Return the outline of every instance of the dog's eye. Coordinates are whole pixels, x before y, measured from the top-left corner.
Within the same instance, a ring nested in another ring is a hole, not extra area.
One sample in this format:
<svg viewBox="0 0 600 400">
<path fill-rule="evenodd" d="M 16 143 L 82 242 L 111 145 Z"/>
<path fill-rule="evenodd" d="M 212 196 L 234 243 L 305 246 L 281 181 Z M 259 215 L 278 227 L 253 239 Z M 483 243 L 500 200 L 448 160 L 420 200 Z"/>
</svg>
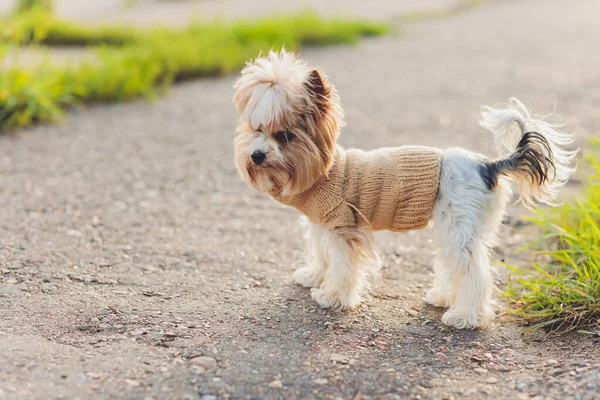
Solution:
<svg viewBox="0 0 600 400">
<path fill-rule="evenodd" d="M 282 131 L 280 132 L 275 133 L 274 137 L 277 142 L 282 143 L 288 143 L 294 139 L 295 135 L 291 133 Z"/>
</svg>

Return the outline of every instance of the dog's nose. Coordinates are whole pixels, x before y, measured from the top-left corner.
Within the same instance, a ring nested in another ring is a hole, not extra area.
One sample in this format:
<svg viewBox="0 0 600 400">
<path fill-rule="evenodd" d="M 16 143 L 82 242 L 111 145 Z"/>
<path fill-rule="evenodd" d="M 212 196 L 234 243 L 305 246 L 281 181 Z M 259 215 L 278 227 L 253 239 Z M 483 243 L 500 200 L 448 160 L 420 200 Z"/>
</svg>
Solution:
<svg viewBox="0 0 600 400">
<path fill-rule="evenodd" d="M 267 155 L 263 152 L 259 151 L 256 151 L 252 153 L 251 157 L 253 161 L 256 165 L 260 165 L 264 160 L 266 156 Z"/>
</svg>

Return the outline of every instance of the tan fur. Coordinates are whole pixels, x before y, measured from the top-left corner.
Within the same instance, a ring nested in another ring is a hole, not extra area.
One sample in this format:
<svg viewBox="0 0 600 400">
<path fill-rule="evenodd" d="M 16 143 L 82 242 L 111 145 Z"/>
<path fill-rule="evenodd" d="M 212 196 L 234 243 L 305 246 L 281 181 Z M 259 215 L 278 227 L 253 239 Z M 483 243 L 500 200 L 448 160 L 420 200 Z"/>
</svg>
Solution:
<svg viewBox="0 0 600 400">
<path fill-rule="evenodd" d="M 336 142 L 339 130 L 343 124 L 343 115 L 335 89 L 329 82 L 326 76 L 315 69 L 309 70 L 304 63 L 297 61 L 293 55 L 284 52 L 279 55 L 288 69 L 278 75 L 271 65 L 265 65 L 259 60 L 247 66 L 235 86 L 236 90 L 234 101 L 240 114 L 240 122 L 237 129 L 238 135 L 234 143 L 237 155 L 242 153 L 242 148 L 253 138 L 266 135 L 273 149 L 262 166 L 256 166 L 246 156 L 241 159 L 236 158 L 236 165 L 241 174 L 256 188 L 263 192 L 269 191 L 276 183 L 287 196 L 303 192 L 311 186 L 322 176 L 327 174 L 333 163 Z M 277 143 L 273 136 L 280 131 L 289 132 L 296 136 L 290 143 Z M 284 103 L 270 102 L 275 98 L 286 98 Z M 297 96 L 290 96 L 290 89 Z M 261 64 L 266 70 L 260 70 Z M 267 74 L 271 71 L 275 76 Z"/>
</svg>

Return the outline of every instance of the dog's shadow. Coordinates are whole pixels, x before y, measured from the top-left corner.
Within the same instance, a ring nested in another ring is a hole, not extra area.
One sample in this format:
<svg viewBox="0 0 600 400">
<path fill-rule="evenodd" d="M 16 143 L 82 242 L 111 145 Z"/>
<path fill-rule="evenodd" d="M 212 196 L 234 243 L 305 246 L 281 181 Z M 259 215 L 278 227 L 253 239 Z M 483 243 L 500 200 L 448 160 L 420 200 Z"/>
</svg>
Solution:
<svg viewBox="0 0 600 400">
<path fill-rule="evenodd" d="M 421 301 L 418 315 L 411 315 L 405 311 L 416 299 L 403 300 L 396 298 L 391 298 L 374 293 L 369 301 L 355 309 L 349 310 L 336 310 L 322 309 L 310 296 L 310 290 L 291 283 L 284 287 L 280 295 L 280 301 L 268 303 L 247 322 L 253 326 L 258 344 L 280 349 L 285 352 L 309 352 L 325 357 L 334 353 L 346 354 L 350 357 L 374 357 L 380 360 L 404 360 L 419 364 L 431 364 L 437 360 L 432 354 L 442 351 L 449 351 L 448 357 L 458 351 L 472 348 L 474 343 L 485 339 L 490 331 L 468 330 L 459 330 L 445 326 L 440 322 L 444 309 L 430 306 Z"/>
</svg>

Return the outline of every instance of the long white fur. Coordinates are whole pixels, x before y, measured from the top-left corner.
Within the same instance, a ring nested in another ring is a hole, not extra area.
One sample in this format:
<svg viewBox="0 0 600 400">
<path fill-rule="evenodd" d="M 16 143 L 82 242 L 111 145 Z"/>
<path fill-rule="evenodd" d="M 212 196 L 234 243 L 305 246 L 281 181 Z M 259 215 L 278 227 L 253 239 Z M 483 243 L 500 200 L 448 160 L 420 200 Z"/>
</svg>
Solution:
<svg viewBox="0 0 600 400">
<path fill-rule="evenodd" d="M 303 228 L 307 251 L 307 266 L 300 268 L 293 273 L 293 278 L 296 283 L 308 288 L 316 288 L 321 285 L 328 265 L 327 256 L 327 249 L 325 246 L 328 242 L 327 237 L 330 233 L 327 229 L 317 224 L 312 224 L 307 217 L 303 216 L 298 221 Z"/>
<path fill-rule="evenodd" d="M 319 225 L 309 222 L 307 218 L 303 217 L 299 220 L 305 231 L 305 237 L 307 241 L 308 257 L 308 265 L 297 270 L 293 276 L 294 281 L 302 286 L 311 288 L 311 297 L 324 308 L 350 308 L 358 306 L 364 300 L 369 288 L 368 278 L 378 274 L 381 264 L 381 260 L 374 244 L 373 233 L 369 231 L 367 227 L 358 228 L 353 235 L 358 246 L 348 245 L 348 241 L 343 237 Z"/>
<path fill-rule="evenodd" d="M 525 205 L 532 206 L 538 202 L 551 204 L 574 170 L 568 166 L 577 152 L 563 149 L 572 143 L 573 136 L 559 131 L 558 126 L 533 118 L 523 103 L 513 98 L 505 109 L 483 108 L 480 124 L 493 132 L 501 156 L 505 157 L 514 151 L 523 134 L 529 131 L 534 131 L 544 136 L 550 145 L 553 160 L 556 166 L 556 176 L 544 185 L 537 186 L 517 173 L 500 177 L 495 190 L 489 190 L 480 174 L 481 161 L 484 156 L 459 148 L 444 150 L 442 157 L 440 184 L 433 214 L 434 224 L 433 232 L 437 253 L 434 263 L 435 276 L 432 289 L 427 292 L 426 301 L 436 306 L 448 308 L 442 318 L 443 323 L 458 328 L 475 328 L 488 326 L 494 316 L 493 281 L 490 256 L 505 214 L 506 206 L 512 195 L 510 180 L 517 180 L 521 189 L 521 199 Z M 381 261 L 375 246 L 373 234 L 365 227 L 331 231 L 302 217 L 308 252 L 308 265 L 296 271 L 293 277 L 296 282 L 311 289 L 312 298 L 324 307 L 335 308 L 355 307 L 364 300 L 369 286 L 368 279 L 378 271 Z M 271 52 L 267 57 L 258 59 L 246 67 L 235 86 L 238 94 L 235 99 L 241 114 L 239 123 L 257 126 L 284 118 L 287 113 L 297 111 L 297 91 L 307 79 L 308 68 L 304 62 L 285 52 L 277 53 Z M 266 144 L 259 138 L 237 138 L 236 162 L 245 163 L 253 151 Z"/>
<path fill-rule="evenodd" d="M 511 195 L 510 188 L 503 179 L 495 191 L 488 190 L 478 171 L 481 156 L 461 148 L 452 148 L 443 152 L 440 184 L 433 214 L 434 221 L 433 234 L 437 252 L 434 262 L 434 286 L 427 292 L 426 301 L 435 306 L 450 308 L 442 318 L 442 322 L 457 328 L 471 328 L 487 326 L 494 317 L 493 304 L 493 280 L 489 257 L 505 212 L 505 207 Z"/>
</svg>

